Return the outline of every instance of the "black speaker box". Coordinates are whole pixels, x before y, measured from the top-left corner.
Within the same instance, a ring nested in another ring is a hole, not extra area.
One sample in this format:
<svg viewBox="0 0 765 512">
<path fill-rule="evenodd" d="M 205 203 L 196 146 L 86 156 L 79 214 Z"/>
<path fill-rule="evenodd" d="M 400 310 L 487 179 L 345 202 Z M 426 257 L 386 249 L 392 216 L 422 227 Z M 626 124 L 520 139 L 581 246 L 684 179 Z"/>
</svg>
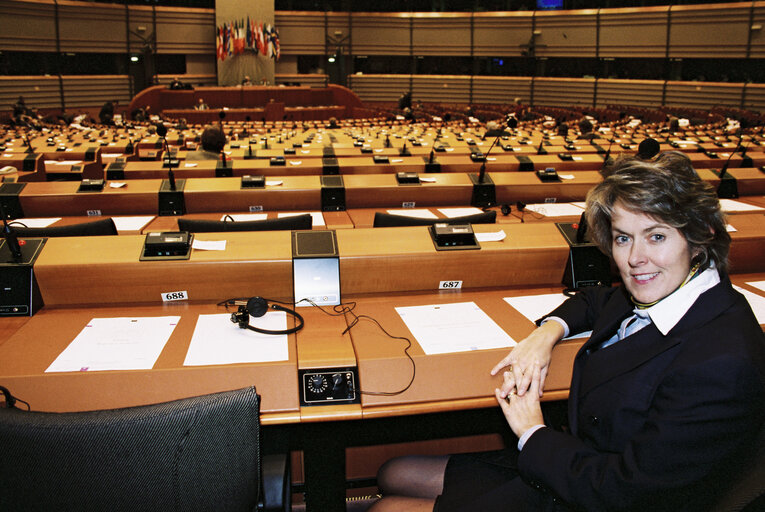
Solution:
<svg viewBox="0 0 765 512">
<path fill-rule="evenodd" d="M 558 228 L 570 246 L 570 250 L 563 277 L 562 284 L 571 289 L 577 289 L 588 286 L 609 286 L 611 282 L 611 266 L 610 259 L 594 244 L 585 238 L 585 242 L 576 242 L 576 236 L 577 228 L 570 223 L 556 223 Z"/>
<path fill-rule="evenodd" d="M 345 196 L 345 191 L 343 177 L 339 175 L 321 176 L 321 199 L 322 211 L 346 211 Z"/>
<path fill-rule="evenodd" d="M 158 200 L 158 216 L 170 216 L 183 215 L 186 213 L 185 208 L 185 202 L 183 189 L 185 185 L 185 179 L 176 179 L 176 190 L 171 190 L 169 180 L 163 180 L 159 191 Z"/>
<path fill-rule="evenodd" d="M 25 243 L 21 246 L 22 252 L 21 262 L 15 262 L 4 240 L 0 241 L 0 289 L 0 316 L 30 316 L 37 312 L 44 303 L 34 274 L 33 265 L 41 249 L 45 243 L 46 239 L 24 239 Z"/>
<path fill-rule="evenodd" d="M 26 185 L 26 183 L 5 183 L 0 186 L 0 202 L 2 205 L 6 215 L 11 219 L 23 218 L 24 216 L 23 210 L 19 199 L 19 195 Z"/>
</svg>

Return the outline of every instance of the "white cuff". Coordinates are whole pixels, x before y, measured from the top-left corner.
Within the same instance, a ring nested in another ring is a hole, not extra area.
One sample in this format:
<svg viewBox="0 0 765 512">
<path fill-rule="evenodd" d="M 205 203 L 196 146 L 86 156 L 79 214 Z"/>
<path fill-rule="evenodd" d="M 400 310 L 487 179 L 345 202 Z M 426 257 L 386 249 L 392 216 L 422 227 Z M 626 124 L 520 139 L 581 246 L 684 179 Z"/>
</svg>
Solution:
<svg viewBox="0 0 765 512">
<path fill-rule="evenodd" d="M 538 430 L 546 426 L 543 424 L 540 424 L 533 426 L 526 430 L 519 439 L 517 447 L 520 452 L 523 448 L 523 447 L 529 438 Z"/>
</svg>

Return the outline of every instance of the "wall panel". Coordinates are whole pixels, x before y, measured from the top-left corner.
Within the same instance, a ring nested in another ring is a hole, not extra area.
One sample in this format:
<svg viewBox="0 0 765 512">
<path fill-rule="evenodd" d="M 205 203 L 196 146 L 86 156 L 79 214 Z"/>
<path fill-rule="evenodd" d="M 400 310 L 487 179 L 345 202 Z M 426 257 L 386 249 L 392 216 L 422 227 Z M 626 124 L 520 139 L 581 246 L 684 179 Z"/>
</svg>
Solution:
<svg viewBox="0 0 765 512">
<path fill-rule="evenodd" d="M 280 37 L 280 46 L 283 54 L 307 55 L 323 55 L 325 51 L 325 34 L 324 13 L 312 12 L 275 12 L 275 24 L 279 31 Z"/>
<path fill-rule="evenodd" d="M 74 52 L 125 53 L 126 41 L 126 15 L 124 5 L 99 3 L 69 2 L 59 1 L 59 20 L 61 47 L 61 51 Z"/>
<path fill-rule="evenodd" d="M 753 28 L 751 34 L 751 40 L 750 57 L 755 58 L 765 58 L 765 1 L 759 1 L 754 3 L 753 19 L 752 26 L 757 28 Z"/>
<path fill-rule="evenodd" d="M 740 106 L 741 102 L 743 84 L 714 83 L 706 82 L 667 82 L 665 104 L 669 106 L 687 107 L 691 108 L 708 109 L 719 106 L 734 107 Z"/>
<path fill-rule="evenodd" d="M 432 13 L 425 14 L 421 13 L 412 15 L 413 29 L 412 37 L 413 53 L 418 56 L 470 56 L 471 37 L 470 14 L 464 14 Z M 443 36 L 448 33 L 448 37 Z"/>
<path fill-rule="evenodd" d="M 0 2 L 0 50 L 52 52 L 56 50 L 54 6 L 52 2 L 44 3 L 34 3 L 26 1 L 9 0 Z"/>
<path fill-rule="evenodd" d="M 327 74 L 297 74 L 279 73 L 275 75 L 276 85 L 289 83 L 291 84 L 298 83 L 302 86 L 317 87 L 326 87 L 328 80 Z"/>
<path fill-rule="evenodd" d="M 603 79 L 597 81 L 597 99 L 596 106 L 601 107 L 605 107 L 611 105 L 626 105 L 653 108 L 661 105 L 663 88 L 664 81 L 652 80 L 625 80 Z"/>
<path fill-rule="evenodd" d="M 101 75 L 97 76 L 62 76 L 66 105 L 76 105 L 80 107 L 101 107 L 105 102 L 117 100 L 121 106 L 120 110 L 128 105 L 131 99 L 130 92 L 130 77 L 126 75 Z"/>
<path fill-rule="evenodd" d="M 354 13 L 352 17 L 353 28 L 352 47 L 355 55 L 410 55 L 410 19 L 409 15 L 399 14 L 392 15 L 386 14 L 360 13 Z"/>
<path fill-rule="evenodd" d="M 596 42 L 597 10 L 589 9 L 585 10 L 559 11 L 536 11 L 536 21 L 535 30 L 542 33 L 535 37 L 537 46 L 536 55 L 542 57 L 546 56 L 567 57 L 596 57 Z"/>
<path fill-rule="evenodd" d="M 210 9 L 189 9 L 164 7 L 156 10 L 157 22 L 157 52 L 162 53 L 208 53 L 215 54 L 216 49 L 215 42 L 215 11 Z"/>
<path fill-rule="evenodd" d="M 534 83 L 534 104 L 548 106 L 591 106 L 593 102 L 595 79 L 549 78 L 535 78 Z"/>
<path fill-rule="evenodd" d="M 468 103 L 470 100 L 470 76 L 438 75 L 415 75 L 412 90 L 412 98 L 416 101 L 443 103 Z"/>
<path fill-rule="evenodd" d="M 664 58 L 666 53 L 667 23 L 668 7 L 659 7 L 612 9 L 601 9 L 600 14 L 600 40 L 599 57 L 623 57 Z"/>
<path fill-rule="evenodd" d="M 473 79 L 473 103 L 495 103 L 510 104 L 514 103 L 516 98 L 520 98 L 522 103 L 529 104 L 531 97 L 531 77 L 498 77 L 476 76 Z"/>
<path fill-rule="evenodd" d="M 517 57 L 522 55 L 523 45 L 527 45 L 531 37 L 531 23 L 532 13 L 527 11 L 509 12 L 476 13 L 474 19 L 474 56 L 485 57 Z"/>
<path fill-rule="evenodd" d="M 411 75 L 350 75 L 348 78 L 348 86 L 360 97 L 362 101 L 397 101 L 403 92 L 409 90 Z M 421 100 L 423 98 L 415 98 Z"/>
<path fill-rule="evenodd" d="M 743 108 L 761 112 L 765 112 L 765 84 L 745 84 L 745 94 Z"/>
<path fill-rule="evenodd" d="M 16 101 L 19 96 L 24 96 L 27 106 L 31 108 L 60 108 L 59 78 L 52 76 L 0 76 L 0 104 L 3 110 L 7 110 L 10 112 L 11 107 Z"/>
<path fill-rule="evenodd" d="M 690 6 L 675 6 L 671 7 L 670 57 L 733 58 L 746 58 L 749 29 L 749 21 L 751 2 L 741 3 L 704 5 Z"/>
</svg>

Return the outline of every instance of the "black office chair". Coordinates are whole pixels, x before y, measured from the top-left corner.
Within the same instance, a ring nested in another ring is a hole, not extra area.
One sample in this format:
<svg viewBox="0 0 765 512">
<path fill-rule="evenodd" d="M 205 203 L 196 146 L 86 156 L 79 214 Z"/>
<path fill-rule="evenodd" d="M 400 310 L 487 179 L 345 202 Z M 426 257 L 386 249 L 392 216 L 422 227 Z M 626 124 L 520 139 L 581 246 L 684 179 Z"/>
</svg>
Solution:
<svg viewBox="0 0 765 512">
<path fill-rule="evenodd" d="M 436 223 L 459 224 L 488 224 L 496 222 L 496 211 L 489 211 L 477 214 L 465 216 L 443 219 L 430 219 L 391 214 L 383 212 L 375 212 L 373 227 L 379 227 L 414 226 L 429 226 Z"/>
<path fill-rule="evenodd" d="M 199 232 L 254 231 L 291 230 L 308 230 L 312 229 L 312 218 L 311 214 L 302 214 L 300 215 L 271 219 L 251 221 L 225 221 L 197 219 L 178 218 L 178 226 L 180 231 Z"/>
<path fill-rule="evenodd" d="M 285 455 L 275 464 L 283 473 L 261 477 L 262 468 L 272 468 L 274 458 L 264 458 L 261 466 L 259 435 L 259 398 L 254 387 L 152 405 L 110 410 L 69 413 L 30 412 L 16 408 L 0 408 L 0 510 L 51 511 L 224 511 L 290 510 L 289 471 Z"/>
<path fill-rule="evenodd" d="M 18 237 L 25 238 L 52 237 L 91 236 L 106 236 L 118 234 L 115 224 L 111 217 L 107 217 L 96 221 L 74 224 L 58 226 L 52 226 L 40 228 L 30 228 L 19 225 L 19 221 L 11 222 L 11 226 Z"/>
</svg>

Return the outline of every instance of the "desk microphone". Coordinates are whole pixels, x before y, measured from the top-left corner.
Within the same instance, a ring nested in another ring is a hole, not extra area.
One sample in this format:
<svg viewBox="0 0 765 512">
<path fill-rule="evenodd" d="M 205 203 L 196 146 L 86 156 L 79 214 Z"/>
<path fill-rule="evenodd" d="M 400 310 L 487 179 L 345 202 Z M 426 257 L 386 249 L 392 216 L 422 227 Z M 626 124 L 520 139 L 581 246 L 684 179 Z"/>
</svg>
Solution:
<svg viewBox="0 0 765 512">
<path fill-rule="evenodd" d="M 222 149 L 220 154 L 221 156 L 221 164 L 223 168 L 226 168 L 227 166 L 226 161 L 225 154 L 223 150 Z M 251 148 L 250 146 L 250 150 L 251 152 Z"/>
<path fill-rule="evenodd" d="M 486 170 L 486 165 L 489 156 L 492 150 L 500 139 L 502 135 L 501 131 L 496 137 L 487 151 L 480 168 L 478 176 L 477 183 L 481 184 L 484 183 Z M 517 126 L 517 120 L 513 117 L 508 116 L 505 123 L 507 127 L 512 129 L 515 127 L 511 127 L 511 120 L 515 120 L 515 126 Z"/>
<path fill-rule="evenodd" d="M 603 171 L 608 164 L 613 143 L 615 142 L 615 137 L 612 137 L 609 141 L 609 145 L 605 154 L 604 161 L 602 167 L 601 166 L 601 171 Z"/>
<path fill-rule="evenodd" d="M 161 122 L 156 125 L 156 131 L 157 135 L 161 137 L 168 157 L 168 178 L 169 186 L 171 191 L 176 191 L 176 184 L 174 174 L 172 170 L 172 163 L 173 165 L 172 156 L 169 150 L 169 146 L 166 138 L 167 132 L 167 127 Z"/>
<path fill-rule="evenodd" d="M 5 240 L 11 254 L 16 262 L 21 261 L 22 253 L 18 239 L 14 231 L 8 223 L 5 209 L 2 202 L 0 202 L 0 215 L 2 215 L 3 221 L 3 237 Z"/>
<path fill-rule="evenodd" d="M 577 229 L 576 236 L 576 243 L 580 244 L 584 242 L 587 231 L 586 214 L 587 213 L 583 212 L 580 217 Z"/>
</svg>

